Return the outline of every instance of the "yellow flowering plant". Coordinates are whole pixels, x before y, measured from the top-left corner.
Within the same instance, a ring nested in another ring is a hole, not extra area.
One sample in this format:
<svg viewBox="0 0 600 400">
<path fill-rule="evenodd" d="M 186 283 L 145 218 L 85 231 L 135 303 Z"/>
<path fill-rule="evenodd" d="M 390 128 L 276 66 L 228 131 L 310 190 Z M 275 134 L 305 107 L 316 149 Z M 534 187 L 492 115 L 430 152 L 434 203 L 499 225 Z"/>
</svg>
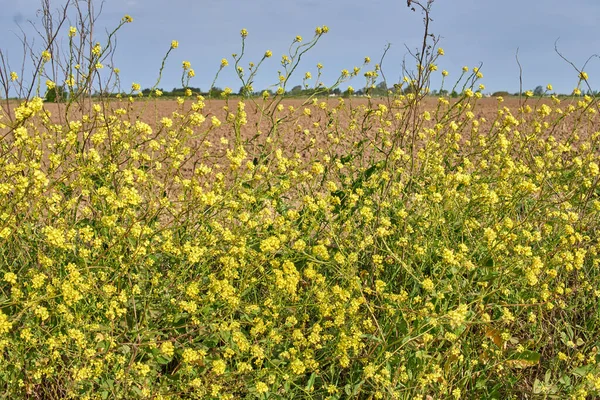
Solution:
<svg viewBox="0 0 600 400">
<path fill-rule="evenodd" d="M 267 51 L 259 63 L 241 67 L 249 32 L 241 30 L 242 52 L 231 59 L 245 90 L 238 98 L 227 87 L 219 99 L 205 98 L 186 86 L 182 96 L 169 102 L 157 88 L 167 56 L 179 45 L 171 43 L 160 68 L 158 83 L 143 97 L 140 84 L 134 83 L 129 94 L 92 96 L 85 88 L 115 88 L 90 71 L 108 53 L 114 32 L 105 40 L 78 41 L 94 31 L 87 20 L 75 23 L 79 31 L 67 31 L 64 52 L 55 43 L 41 59 L 60 60 L 59 54 L 74 55 L 64 77 L 38 71 L 49 91 L 65 83 L 69 93 L 62 104 L 45 103 L 40 94 L 18 86 L 19 101 L 3 101 L 0 114 L 0 388 L 6 398 L 260 398 L 516 398 L 520 397 L 593 398 L 600 396 L 599 301 L 600 164 L 597 99 L 591 96 L 509 99 L 484 103 L 480 69 L 467 69 L 455 84 L 456 98 L 430 95 L 430 78 L 444 53 L 435 36 L 425 35 L 424 52 L 414 51 L 415 70 L 403 66 L 404 79 L 380 97 L 357 98 L 351 85 L 345 97 L 329 98 L 323 86 L 305 98 L 291 97 L 284 88 L 294 78 L 302 53 L 311 49 L 329 28 L 318 27 L 312 40 L 293 40 L 274 92 L 253 96 L 253 75 L 272 53 Z M 367 56 L 362 67 L 346 68 L 329 90 L 363 73 L 369 88 L 384 79 L 383 58 L 371 71 L 363 71 L 371 61 Z M 426 32 L 433 2 L 408 2 L 425 16 Z M 7 70 L 0 70 L 6 91 L 22 83 Z M 191 63 L 182 61 L 184 84 L 194 75 Z M 165 114 L 157 111 L 167 103 L 172 107 Z M 133 20 L 125 15 L 118 27 Z M 84 62 L 78 54 L 94 55 Z"/>
</svg>

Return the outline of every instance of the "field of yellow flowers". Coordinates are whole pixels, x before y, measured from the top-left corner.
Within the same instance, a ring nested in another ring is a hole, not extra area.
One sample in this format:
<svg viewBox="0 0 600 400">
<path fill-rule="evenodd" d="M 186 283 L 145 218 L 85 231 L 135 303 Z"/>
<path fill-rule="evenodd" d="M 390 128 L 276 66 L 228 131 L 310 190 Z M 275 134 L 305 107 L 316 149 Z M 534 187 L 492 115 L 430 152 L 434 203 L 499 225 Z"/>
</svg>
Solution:
<svg viewBox="0 0 600 400">
<path fill-rule="evenodd" d="M 142 97 L 134 86 L 130 95 L 118 98 L 90 97 L 95 68 L 100 68 L 107 46 L 95 45 L 89 49 L 92 56 L 76 68 L 66 68 L 67 101 L 51 105 L 35 94 L 18 102 L 2 101 L 0 119 L 0 397 L 10 399 L 191 399 L 417 399 L 600 398 L 600 170 L 599 101 L 590 97 L 536 99 L 529 92 L 506 108 L 501 97 L 481 105 L 480 70 L 465 68 L 462 78 L 466 84 L 459 99 L 427 97 L 428 80 L 443 49 L 422 53 L 415 72 L 391 90 L 386 98 L 285 100 L 286 73 L 276 94 L 261 97 L 209 99 L 190 92 L 166 106 L 157 93 Z M 301 44 L 297 37 L 281 65 L 290 73 L 302 55 L 328 30 L 319 26 L 312 41 Z M 374 82 L 380 69 L 341 71 L 339 83 L 359 72 Z M 71 52 L 81 51 L 75 39 L 83 33 L 73 27 L 68 33 Z M 41 68 L 54 57 L 46 50 L 39 55 Z M 19 84 L 19 75 L 5 71 L 15 85 Z M 579 71 L 579 85 L 587 83 L 587 73 Z M 48 77 L 47 90 L 56 90 L 57 84 Z"/>
</svg>

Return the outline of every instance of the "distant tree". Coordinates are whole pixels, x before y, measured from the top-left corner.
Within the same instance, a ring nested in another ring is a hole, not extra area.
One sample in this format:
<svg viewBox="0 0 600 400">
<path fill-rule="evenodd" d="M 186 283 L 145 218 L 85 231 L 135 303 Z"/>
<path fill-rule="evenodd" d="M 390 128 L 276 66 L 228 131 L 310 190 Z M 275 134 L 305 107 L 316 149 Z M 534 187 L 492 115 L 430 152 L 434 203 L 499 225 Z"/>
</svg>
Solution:
<svg viewBox="0 0 600 400">
<path fill-rule="evenodd" d="M 378 89 L 380 91 L 387 91 L 388 87 L 387 88 L 387 83 L 384 81 L 383 81 L 376 85 L 376 89 Z"/>
<path fill-rule="evenodd" d="M 492 94 L 492 96 L 496 97 L 503 96 L 510 96 L 510 93 L 506 91 L 497 91 Z"/>
<path fill-rule="evenodd" d="M 300 85 L 295 85 L 290 91 L 291 94 L 300 94 L 300 93 L 302 90 L 302 86 Z"/>
<path fill-rule="evenodd" d="M 66 91 L 64 85 L 60 86 L 55 86 L 54 88 L 46 90 L 45 99 L 46 102 L 57 103 L 63 102 L 67 100 L 68 93 Z"/>
<path fill-rule="evenodd" d="M 450 95 L 450 97 L 455 98 L 457 98 L 458 97 L 458 93 L 454 90 L 453 90 Z"/>
<path fill-rule="evenodd" d="M 341 93 L 342 93 L 340 89 L 336 87 L 336 89 L 335 87 L 332 91 L 332 95 L 333 94 L 337 96 L 341 95 Z"/>
<path fill-rule="evenodd" d="M 448 96 L 449 93 L 448 90 L 444 89 L 440 89 L 442 90 L 439 90 L 438 95 L 441 96 Z"/>
<path fill-rule="evenodd" d="M 214 87 L 210 89 L 209 94 L 208 92 L 209 97 L 216 98 L 214 97 L 219 97 L 223 91 L 224 90 L 219 87 Z"/>
<path fill-rule="evenodd" d="M 544 92 L 544 88 L 540 85 L 538 85 L 534 90 L 533 92 L 535 96 L 543 96 Z"/>
</svg>

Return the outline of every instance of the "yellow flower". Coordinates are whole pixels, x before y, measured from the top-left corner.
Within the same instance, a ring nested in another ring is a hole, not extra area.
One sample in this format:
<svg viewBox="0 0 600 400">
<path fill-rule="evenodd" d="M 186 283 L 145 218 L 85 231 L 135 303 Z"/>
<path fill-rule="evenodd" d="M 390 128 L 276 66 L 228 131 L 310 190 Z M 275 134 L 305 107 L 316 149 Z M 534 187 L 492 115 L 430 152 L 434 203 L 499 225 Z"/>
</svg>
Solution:
<svg viewBox="0 0 600 400">
<path fill-rule="evenodd" d="M 46 85 L 48 89 L 52 89 L 56 86 L 54 82 L 50 80 L 46 80 Z"/>
<path fill-rule="evenodd" d="M 323 67 L 324 66 L 320 63 L 318 63 L 317 66 L 318 69 L 322 69 Z"/>
<path fill-rule="evenodd" d="M 311 79 L 311 77 L 312 77 L 310 72 L 306 72 L 305 75 L 305 79 Z"/>
<path fill-rule="evenodd" d="M 191 78 L 195 76 L 195 71 L 192 69 L 190 69 L 187 74 L 188 77 Z"/>
<path fill-rule="evenodd" d="M 582 80 L 586 80 L 587 82 L 588 78 L 588 74 L 587 73 L 582 71 L 581 73 L 580 71 L 579 78 Z"/>
<path fill-rule="evenodd" d="M 248 36 L 248 32 L 245 28 L 241 30 L 240 33 L 242 38 L 246 38 Z"/>
<path fill-rule="evenodd" d="M 329 27 L 325 25 L 322 27 L 323 33 L 328 33 L 329 29 Z"/>
<path fill-rule="evenodd" d="M 46 50 L 42 51 L 42 59 L 46 62 L 50 61 L 51 57 L 51 53 Z"/>
<path fill-rule="evenodd" d="M 268 392 L 268 387 L 264 382 L 258 381 L 255 386 L 256 392 L 261 394 L 264 393 Z"/>
<path fill-rule="evenodd" d="M 364 58 L 364 63 L 366 64 L 370 63 L 371 60 L 370 57 L 369 58 L 368 56 Z"/>
<path fill-rule="evenodd" d="M 442 74 L 444 77 L 448 76 L 448 71 L 447 70 L 443 70 L 442 73 Z"/>
<path fill-rule="evenodd" d="M 8 321 L 8 317 L 1 311 L 0 312 L 0 334 L 8 333 L 12 327 L 12 323 Z"/>
<path fill-rule="evenodd" d="M 549 83 L 546 87 L 546 88 L 548 91 L 552 91 L 553 90 L 553 86 L 550 84 Z"/>
<path fill-rule="evenodd" d="M 437 54 L 440 56 L 444 56 L 445 53 L 444 52 L 443 48 L 438 48 L 437 50 Z"/>
<path fill-rule="evenodd" d="M 141 88 L 140 84 L 136 83 L 132 83 L 132 91 L 139 91 Z"/>
<path fill-rule="evenodd" d="M 532 97 L 533 95 L 533 91 L 529 90 L 525 92 L 525 96 L 528 97 Z"/>
<path fill-rule="evenodd" d="M 4 281 L 14 285 L 17 283 L 17 275 L 12 272 L 8 272 L 4 274 Z"/>
<path fill-rule="evenodd" d="M 422 287 L 427 291 L 431 291 L 434 289 L 434 285 L 433 281 L 429 278 L 425 278 L 421 283 Z"/>
<path fill-rule="evenodd" d="M 173 344 L 169 341 L 162 343 L 160 347 L 160 350 L 162 354 L 168 357 L 172 357 L 174 354 L 174 348 Z"/>
<path fill-rule="evenodd" d="M 300 42 L 298 43 L 302 42 L 302 37 L 298 35 L 299 36 L 296 36 L 294 40 L 296 42 Z"/>
<path fill-rule="evenodd" d="M 270 58 L 272 56 L 272 52 L 271 50 L 267 50 L 264 55 L 265 58 Z"/>
<path fill-rule="evenodd" d="M 74 37 L 77 33 L 77 29 L 74 27 L 72 25 L 69 29 L 69 33 L 68 35 L 70 38 Z"/>
<path fill-rule="evenodd" d="M 13 72 L 10 73 L 10 75 L 11 81 L 15 81 L 19 78 L 17 73 L 13 71 Z"/>
<path fill-rule="evenodd" d="M 177 40 L 173 40 L 171 43 L 171 48 L 174 49 L 178 48 L 179 44 Z"/>
<path fill-rule="evenodd" d="M 183 61 L 182 66 L 184 70 L 187 70 L 191 67 L 191 63 L 188 61 Z"/>
<path fill-rule="evenodd" d="M 130 23 L 133 22 L 133 18 L 129 15 L 125 15 L 122 20 L 122 22 L 126 23 Z"/>
<path fill-rule="evenodd" d="M 463 72 L 468 72 L 469 69 L 468 66 L 463 66 L 462 69 Z"/>
<path fill-rule="evenodd" d="M 214 360 L 212 364 L 212 371 L 217 375 L 222 375 L 225 371 L 227 366 L 225 361 L 223 360 Z"/>
<path fill-rule="evenodd" d="M 222 68 L 228 66 L 228 60 L 224 58 L 221 61 L 221 66 Z"/>
</svg>

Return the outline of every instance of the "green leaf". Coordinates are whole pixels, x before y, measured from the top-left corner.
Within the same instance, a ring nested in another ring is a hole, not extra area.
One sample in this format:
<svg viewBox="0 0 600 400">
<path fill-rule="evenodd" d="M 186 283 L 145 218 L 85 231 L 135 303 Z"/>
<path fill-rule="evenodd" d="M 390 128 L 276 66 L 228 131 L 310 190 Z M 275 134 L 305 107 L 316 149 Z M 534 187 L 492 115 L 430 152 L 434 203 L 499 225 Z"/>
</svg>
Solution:
<svg viewBox="0 0 600 400">
<path fill-rule="evenodd" d="M 305 388 L 306 391 L 309 391 L 312 387 L 314 383 L 316 377 L 316 373 L 314 372 L 313 372 L 310 377 Z"/>
</svg>

